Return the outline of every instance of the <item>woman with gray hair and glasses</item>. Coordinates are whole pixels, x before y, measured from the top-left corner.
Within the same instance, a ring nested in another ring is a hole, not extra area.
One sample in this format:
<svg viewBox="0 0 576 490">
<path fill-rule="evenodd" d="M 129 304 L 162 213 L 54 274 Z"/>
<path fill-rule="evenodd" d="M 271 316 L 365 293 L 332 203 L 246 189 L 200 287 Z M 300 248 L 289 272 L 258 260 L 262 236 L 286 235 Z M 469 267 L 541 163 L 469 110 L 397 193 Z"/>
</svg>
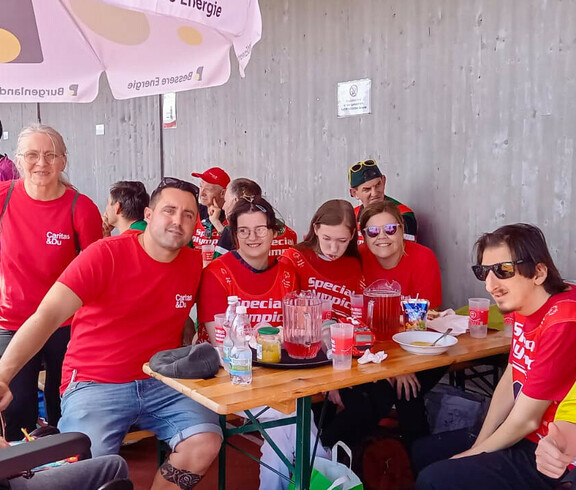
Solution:
<svg viewBox="0 0 576 490">
<path fill-rule="evenodd" d="M 19 180 L 0 182 L 0 355 L 4 353 L 13 336 L 21 325 L 37 308 L 45 294 L 76 255 L 90 244 L 102 237 L 101 217 L 97 207 L 87 196 L 78 193 L 62 175 L 67 163 L 67 150 L 62 136 L 50 126 L 34 124 L 23 129 L 18 138 L 16 161 L 21 176 Z M 48 422 L 55 426 L 60 416 L 60 402 L 59 391 L 62 363 L 70 335 L 70 319 L 50 337 L 41 351 L 31 359 L 10 384 L 14 399 L 4 414 L 6 419 L 6 437 L 8 441 L 22 439 L 21 429 L 34 430 L 38 416 L 38 401 L 37 392 L 38 376 L 43 360 L 46 368 L 45 396 Z"/>
</svg>

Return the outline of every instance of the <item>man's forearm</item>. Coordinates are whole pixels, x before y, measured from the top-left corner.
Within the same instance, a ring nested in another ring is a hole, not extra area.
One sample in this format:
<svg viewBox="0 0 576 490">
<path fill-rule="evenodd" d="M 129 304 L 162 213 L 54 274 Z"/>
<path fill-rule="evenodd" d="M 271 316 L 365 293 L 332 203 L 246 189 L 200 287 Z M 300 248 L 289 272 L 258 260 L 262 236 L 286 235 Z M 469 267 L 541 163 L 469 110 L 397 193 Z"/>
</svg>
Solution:
<svg viewBox="0 0 576 490">
<path fill-rule="evenodd" d="M 510 413 L 514 405 L 514 398 L 512 382 L 512 367 L 508 365 L 499 382 L 493 394 L 489 409 L 474 447 L 493 434 L 504 421 Z"/>
<path fill-rule="evenodd" d="M 67 319 L 72 316 L 82 304 L 78 296 L 66 286 L 57 282 L 49 291 L 34 314 L 26 320 L 11 340 L 5 352 L 0 359 L 0 380 L 8 384 L 19 371 L 41 348 L 56 329 Z"/>
</svg>

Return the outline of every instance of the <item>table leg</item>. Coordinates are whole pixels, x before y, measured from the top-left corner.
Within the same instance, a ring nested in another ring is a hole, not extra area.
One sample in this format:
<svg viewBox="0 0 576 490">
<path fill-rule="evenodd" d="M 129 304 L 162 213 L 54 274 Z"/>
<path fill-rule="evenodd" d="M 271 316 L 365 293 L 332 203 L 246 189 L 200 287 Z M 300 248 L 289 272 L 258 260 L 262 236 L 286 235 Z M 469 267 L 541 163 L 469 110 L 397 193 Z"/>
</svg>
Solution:
<svg viewBox="0 0 576 490">
<path fill-rule="evenodd" d="M 310 454 L 311 413 L 311 396 L 301 398 L 297 399 L 296 443 L 295 470 L 294 478 L 295 490 L 309 490 L 311 473 Z"/>
<path fill-rule="evenodd" d="M 226 415 L 219 415 L 220 424 L 222 429 L 223 439 L 219 453 L 218 472 L 218 490 L 225 490 L 226 486 L 226 441 L 227 437 L 226 422 Z"/>
</svg>

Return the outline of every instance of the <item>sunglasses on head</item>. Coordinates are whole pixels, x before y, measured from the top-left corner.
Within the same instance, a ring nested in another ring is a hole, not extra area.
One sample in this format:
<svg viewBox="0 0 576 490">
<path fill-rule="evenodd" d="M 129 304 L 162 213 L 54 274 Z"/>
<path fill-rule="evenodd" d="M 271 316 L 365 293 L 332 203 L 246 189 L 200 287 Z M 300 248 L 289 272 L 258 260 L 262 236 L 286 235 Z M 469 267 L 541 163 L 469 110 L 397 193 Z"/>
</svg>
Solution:
<svg viewBox="0 0 576 490">
<path fill-rule="evenodd" d="M 196 199 L 198 198 L 199 190 L 197 186 L 189 182 L 172 177 L 165 177 L 161 179 L 160 183 L 157 188 L 156 191 L 166 188 L 174 188 L 182 190 L 188 192 L 192 193 Z"/>
<path fill-rule="evenodd" d="M 371 238 L 375 238 L 379 236 L 382 230 L 386 235 L 391 236 L 395 235 L 400 225 L 399 223 L 391 223 L 393 224 L 388 224 L 380 226 L 369 226 L 363 229 L 363 233 L 367 236 Z"/>
<path fill-rule="evenodd" d="M 349 168 L 349 181 L 351 178 L 352 173 L 355 173 L 361 171 L 363 167 L 373 167 L 377 165 L 375 160 L 370 159 L 365 161 L 359 162 Z"/>
<path fill-rule="evenodd" d="M 524 259 L 520 259 L 515 261 L 510 261 L 498 263 L 491 265 L 475 265 L 471 267 L 477 279 L 484 282 L 491 270 L 498 279 L 505 279 L 512 278 L 516 272 L 515 265 L 528 262 L 530 261 Z"/>
</svg>

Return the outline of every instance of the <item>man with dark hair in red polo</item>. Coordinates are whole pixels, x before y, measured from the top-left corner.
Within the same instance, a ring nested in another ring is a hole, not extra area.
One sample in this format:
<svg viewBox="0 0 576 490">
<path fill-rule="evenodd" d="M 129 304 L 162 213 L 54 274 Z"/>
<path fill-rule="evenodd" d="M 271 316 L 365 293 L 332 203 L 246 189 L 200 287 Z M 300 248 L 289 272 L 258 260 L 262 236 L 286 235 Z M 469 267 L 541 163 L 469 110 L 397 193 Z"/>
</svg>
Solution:
<svg viewBox="0 0 576 490">
<path fill-rule="evenodd" d="M 417 233 L 417 221 L 414 212 L 407 206 L 389 196 L 385 195 L 386 176 L 382 174 L 374 159 L 369 159 L 355 164 L 349 168 L 348 174 L 350 186 L 350 195 L 362 202 L 355 209 L 356 216 L 359 222 L 360 215 L 363 209 L 371 203 L 385 200 L 390 201 L 397 205 L 402 215 L 404 222 L 404 238 L 407 240 L 416 241 Z M 358 235 L 359 244 L 363 243 L 363 236 L 360 229 Z"/>
<path fill-rule="evenodd" d="M 200 248 L 204 245 L 211 244 L 216 245 L 227 222 L 225 213 L 223 209 L 224 199 L 226 188 L 230 182 L 230 177 L 221 167 L 212 167 L 202 173 L 193 172 L 191 175 L 201 179 L 198 198 L 199 202 L 199 210 L 196 230 L 193 239 L 194 246 Z"/>
</svg>

